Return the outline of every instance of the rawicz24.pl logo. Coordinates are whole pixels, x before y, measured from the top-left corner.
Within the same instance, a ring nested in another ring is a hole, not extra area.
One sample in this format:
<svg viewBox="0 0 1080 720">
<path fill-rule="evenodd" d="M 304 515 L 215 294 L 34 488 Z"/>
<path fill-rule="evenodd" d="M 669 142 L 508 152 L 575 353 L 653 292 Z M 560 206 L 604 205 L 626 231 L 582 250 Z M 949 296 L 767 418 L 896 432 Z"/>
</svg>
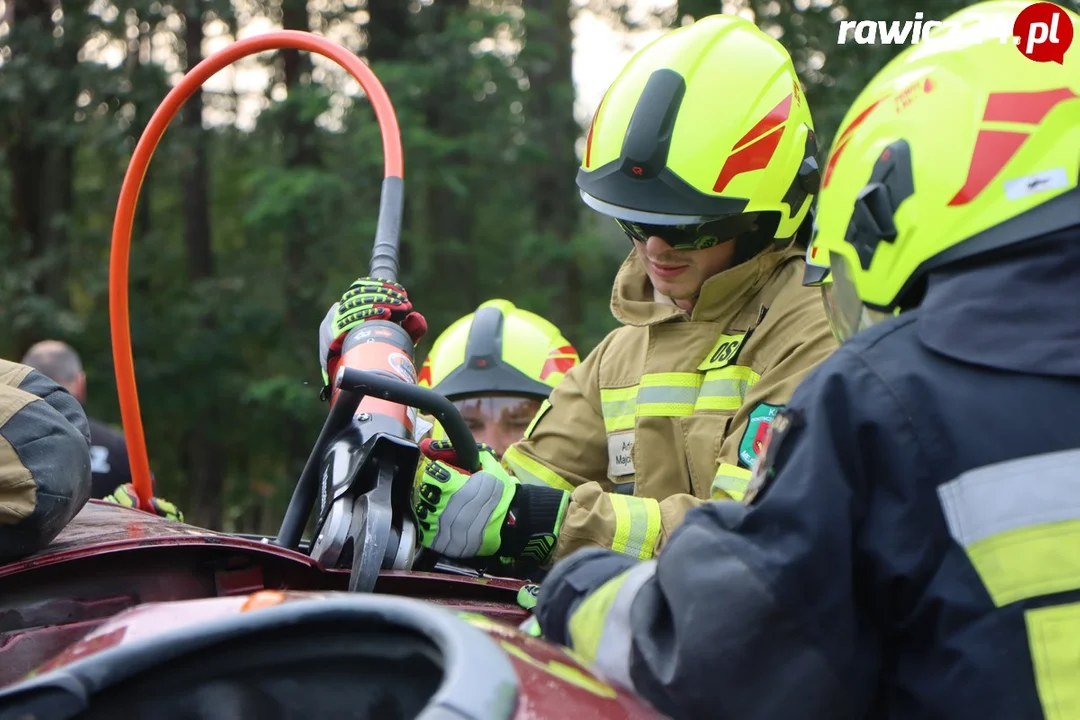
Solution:
<svg viewBox="0 0 1080 720">
<path fill-rule="evenodd" d="M 914 20 L 900 21 L 864 20 L 847 20 L 840 22 L 837 43 L 844 44 L 853 39 L 857 44 L 917 44 L 926 40 L 933 34 L 935 38 L 943 36 L 967 42 L 996 40 L 1001 43 L 1014 44 L 1025 57 L 1037 62 L 1053 62 L 1063 64 L 1064 55 L 1072 43 L 1074 32 L 1072 20 L 1061 7 L 1051 2 L 1039 2 L 1028 6 L 1017 16 L 1011 26 L 995 27 L 960 25 L 946 21 L 924 20 L 923 12 L 916 12 Z"/>
</svg>

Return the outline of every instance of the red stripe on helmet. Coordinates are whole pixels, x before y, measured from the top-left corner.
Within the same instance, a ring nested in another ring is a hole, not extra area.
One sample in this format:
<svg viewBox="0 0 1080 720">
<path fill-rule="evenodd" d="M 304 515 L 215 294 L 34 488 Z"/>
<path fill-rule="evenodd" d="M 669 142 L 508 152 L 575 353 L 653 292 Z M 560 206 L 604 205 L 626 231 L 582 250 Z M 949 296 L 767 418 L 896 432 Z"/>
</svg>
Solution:
<svg viewBox="0 0 1080 720">
<path fill-rule="evenodd" d="M 418 375 L 418 385 L 428 387 L 432 387 L 432 382 L 431 361 L 429 357 L 424 363 Z"/>
<path fill-rule="evenodd" d="M 728 157 L 713 187 L 713 192 L 722 192 L 734 177 L 749 172 L 765 168 L 774 155 L 783 134 L 783 127 L 777 127 L 769 134 L 744 147 Z"/>
<path fill-rule="evenodd" d="M 949 201 L 948 206 L 959 206 L 969 203 L 979 195 L 1017 152 L 1025 140 L 1029 137 L 1029 133 L 1023 132 L 991 131 L 982 130 L 977 135 L 975 147 L 965 183 L 958 193 Z"/>
<path fill-rule="evenodd" d="M 873 103 L 858 115 L 836 140 L 836 148 L 832 153 L 828 160 L 822 181 L 822 188 L 827 187 L 836 163 L 849 141 L 852 133 L 886 98 L 892 96 L 887 96 L 879 99 Z"/>
<path fill-rule="evenodd" d="M 948 203 L 950 207 L 960 206 L 971 202 L 985 189 L 1013 158 L 1030 135 L 1030 131 L 979 130 L 964 185 Z M 990 93 L 983 116 L 983 122 L 1007 122 L 1034 125 L 1038 125 L 1058 104 L 1078 97 L 1070 88 L 1059 88 L 1051 90 L 1027 93 Z"/>
<path fill-rule="evenodd" d="M 786 121 L 790 116 L 793 94 L 789 93 L 786 97 L 754 125 L 733 147 L 737 149 L 765 135 Z"/>
<path fill-rule="evenodd" d="M 790 93 L 754 125 L 734 146 L 735 152 L 729 155 L 718 176 L 713 188 L 713 192 L 722 192 L 735 176 L 767 167 L 775 152 L 783 132 L 782 125 L 789 119 L 793 95 Z"/>
<path fill-rule="evenodd" d="M 989 95 L 983 118 L 983 122 L 1009 122 L 1029 124 L 1039 124 L 1052 109 L 1062 102 L 1077 97 L 1070 88 L 1059 88 L 1053 90 L 1036 92 L 994 93 Z"/>
<path fill-rule="evenodd" d="M 555 373 L 565 374 L 573 367 L 577 364 L 577 354 L 575 348 L 571 345 L 565 345 L 550 351 L 548 357 L 543 366 L 540 373 L 540 380 L 544 381 L 551 375 Z"/>
</svg>

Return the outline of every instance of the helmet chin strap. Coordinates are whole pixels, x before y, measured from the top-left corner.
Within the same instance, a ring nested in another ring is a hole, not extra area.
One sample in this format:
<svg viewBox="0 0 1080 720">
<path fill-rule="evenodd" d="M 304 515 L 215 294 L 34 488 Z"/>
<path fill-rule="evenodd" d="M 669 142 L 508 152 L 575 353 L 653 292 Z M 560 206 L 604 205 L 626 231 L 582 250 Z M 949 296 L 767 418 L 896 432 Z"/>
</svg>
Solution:
<svg viewBox="0 0 1080 720">
<path fill-rule="evenodd" d="M 755 228 L 738 236 L 734 240 L 736 247 L 732 259 L 731 268 L 748 261 L 763 252 L 774 244 L 786 244 L 786 240 L 778 242 L 775 238 L 775 233 L 780 221 L 779 213 L 763 212 L 759 214 Z"/>
</svg>

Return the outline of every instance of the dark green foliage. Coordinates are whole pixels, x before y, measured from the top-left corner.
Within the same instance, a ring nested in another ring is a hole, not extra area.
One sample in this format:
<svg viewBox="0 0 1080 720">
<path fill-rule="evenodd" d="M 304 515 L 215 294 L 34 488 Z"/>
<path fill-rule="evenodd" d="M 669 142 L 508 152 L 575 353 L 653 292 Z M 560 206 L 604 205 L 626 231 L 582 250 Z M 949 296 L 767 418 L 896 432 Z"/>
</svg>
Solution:
<svg viewBox="0 0 1080 720">
<path fill-rule="evenodd" d="M 208 40 L 220 31 L 263 18 L 347 39 L 369 61 L 394 102 L 405 148 L 406 212 L 401 279 L 432 327 L 416 359 L 447 324 L 490 297 L 504 297 L 555 320 L 584 355 L 616 324 L 607 311 L 612 279 L 629 246 L 613 226 L 582 210 L 572 181 L 577 165 L 573 144 L 585 132 L 573 120 L 568 16 L 583 6 L 609 14 L 616 27 L 627 21 L 627 2 L 546 0 L 310 0 L 234 0 L 116 0 L 100 3 L 34 0 L 5 0 L 14 21 L 0 28 L 0 303 L 4 316 L 0 355 L 18 360 L 30 343 L 50 336 L 68 341 L 81 353 L 90 380 L 89 413 L 119 424 L 109 336 L 108 265 L 115 204 L 128 159 L 146 123 L 187 63 L 185 19 L 201 19 Z M 158 149 L 143 189 L 133 242 L 130 283 L 134 353 L 149 452 L 161 494 L 181 506 L 191 521 L 228 529 L 273 530 L 327 409 L 318 399 L 317 326 L 327 307 L 353 278 L 367 271 L 382 178 L 381 136 L 364 97 L 346 95 L 345 73 L 325 62 L 279 53 L 260 57 L 271 78 L 262 112 L 250 132 L 219 122 L 204 129 L 174 121 Z M 965 2 L 856 0 L 822 6 L 799 0 L 749 0 L 760 24 L 779 27 L 798 62 L 823 142 L 828 142 L 848 104 L 872 73 L 891 57 L 890 48 L 835 44 L 837 13 L 873 19 L 909 19 L 917 9 L 940 18 Z M 206 119 L 234 118 L 243 98 L 205 91 Z M 720 11 L 719 2 L 681 0 L 678 17 Z M 120 63 L 110 68 L 89 51 L 111 42 Z M 211 259 L 200 256 L 207 243 L 189 230 L 209 225 Z M 205 204 L 189 185 L 200 176 L 207 186 Z M 205 147 L 205 170 L 193 162 L 199 142 Z M 673 9 L 655 21 L 672 22 Z"/>
</svg>

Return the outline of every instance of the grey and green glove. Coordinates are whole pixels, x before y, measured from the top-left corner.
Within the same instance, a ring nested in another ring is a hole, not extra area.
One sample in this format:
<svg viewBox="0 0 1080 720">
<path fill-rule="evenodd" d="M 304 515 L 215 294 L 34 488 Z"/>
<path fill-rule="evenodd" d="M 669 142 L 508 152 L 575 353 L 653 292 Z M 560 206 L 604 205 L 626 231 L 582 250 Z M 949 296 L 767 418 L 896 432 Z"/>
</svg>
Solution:
<svg viewBox="0 0 1080 720">
<path fill-rule="evenodd" d="M 417 468 L 414 490 L 414 509 L 423 546 L 447 557 L 457 559 L 492 557 L 525 565 L 542 567 L 548 563 L 554 551 L 564 514 L 569 503 L 569 493 L 545 486 L 521 484 L 504 469 L 489 446 L 480 445 L 481 469 L 473 474 L 459 466 L 457 456 L 449 442 L 424 439 L 420 446 L 425 457 Z"/>
<path fill-rule="evenodd" d="M 324 384 L 329 385 L 329 378 L 334 376 L 344 340 L 350 331 L 368 320 L 382 320 L 398 324 L 407 332 L 415 346 L 428 330 L 425 318 L 415 310 L 403 286 L 395 282 L 381 279 L 363 277 L 353 282 L 337 303 L 330 308 L 320 326 L 320 355 Z"/>
<path fill-rule="evenodd" d="M 126 483 L 116 488 L 113 493 L 102 498 L 104 501 L 132 508 L 138 508 L 138 496 L 133 483 Z M 151 501 L 155 514 L 170 520 L 183 522 L 184 518 L 182 511 L 172 502 L 152 496 Z"/>
</svg>

